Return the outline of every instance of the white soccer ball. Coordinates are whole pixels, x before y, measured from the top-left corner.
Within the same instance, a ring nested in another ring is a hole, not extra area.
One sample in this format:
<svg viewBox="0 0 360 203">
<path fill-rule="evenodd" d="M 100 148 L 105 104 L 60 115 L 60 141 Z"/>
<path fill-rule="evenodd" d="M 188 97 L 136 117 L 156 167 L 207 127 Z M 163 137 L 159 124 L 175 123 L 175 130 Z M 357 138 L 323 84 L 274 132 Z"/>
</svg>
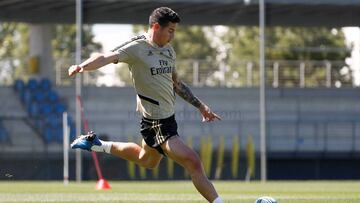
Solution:
<svg viewBox="0 0 360 203">
<path fill-rule="evenodd" d="M 253 203 L 277 203 L 277 201 L 271 197 L 265 196 L 264 197 L 260 197 Z"/>
</svg>

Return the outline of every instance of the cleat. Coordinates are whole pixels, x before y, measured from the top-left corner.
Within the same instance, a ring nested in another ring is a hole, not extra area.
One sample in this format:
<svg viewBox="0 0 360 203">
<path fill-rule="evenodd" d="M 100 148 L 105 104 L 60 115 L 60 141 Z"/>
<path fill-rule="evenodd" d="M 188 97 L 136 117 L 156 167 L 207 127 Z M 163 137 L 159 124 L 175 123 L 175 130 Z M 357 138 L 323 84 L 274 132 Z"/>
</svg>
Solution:
<svg viewBox="0 0 360 203">
<path fill-rule="evenodd" d="M 82 135 L 73 141 L 71 145 L 71 148 L 74 149 L 80 148 L 81 149 L 91 151 L 91 149 L 94 145 L 99 146 L 101 146 L 102 145 L 100 141 L 94 132 L 90 131 L 87 135 Z"/>
</svg>

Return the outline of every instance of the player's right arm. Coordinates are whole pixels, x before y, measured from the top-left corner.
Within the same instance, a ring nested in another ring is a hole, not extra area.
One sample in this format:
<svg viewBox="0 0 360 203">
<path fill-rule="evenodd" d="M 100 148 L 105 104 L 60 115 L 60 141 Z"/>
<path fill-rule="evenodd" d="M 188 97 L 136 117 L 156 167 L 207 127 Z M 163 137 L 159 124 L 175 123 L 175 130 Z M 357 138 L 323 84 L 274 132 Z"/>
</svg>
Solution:
<svg viewBox="0 0 360 203">
<path fill-rule="evenodd" d="M 193 94 L 189 87 L 184 83 L 178 77 L 175 69 L 173 69 L 172 77 L 173 81 L 173 87 L 175 92 L 186 101 L 193 105 L 194 106 L 199 110 L 202 115 L 202 121 L 205 122 L 205 121 L 210 122 L 216 120 L 216 119 L 221 120 L 221 117 L 219 116 L 215 113 L 204 103 L 197 97 Z"/>
<path fill-rule="evenodd" d="M 119 54 L 116 52 L 107 52 L 109 53 L 99 54 L 101 53 L 94 54 L 89 58 L 80 64 L 78 65 L 73 65 L 69 67 L 68 71 L 68 75 L 71 76 L 75 75 L 76 73 L 80 73 L 84 71 L 89 71 L 98 69 L 108 64 L 113 63 L 117 63 L 119 59 Z"/>
</svg>

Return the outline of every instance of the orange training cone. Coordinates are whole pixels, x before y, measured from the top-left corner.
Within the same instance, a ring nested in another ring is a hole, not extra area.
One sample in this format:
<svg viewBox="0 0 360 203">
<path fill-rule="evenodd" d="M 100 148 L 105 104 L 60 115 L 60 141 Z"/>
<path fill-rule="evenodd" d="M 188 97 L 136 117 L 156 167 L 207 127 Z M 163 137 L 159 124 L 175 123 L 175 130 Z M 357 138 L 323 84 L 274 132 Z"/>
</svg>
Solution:
<svg viewBox="0 0 360 203">
<path fill-rule="evenodd" d="M 111 188 L 108 182 L 104 179 L 99 179 L 96 185 L 96 189 L 99 190 L 104 190 L 111 189 Z"/>
</svg>

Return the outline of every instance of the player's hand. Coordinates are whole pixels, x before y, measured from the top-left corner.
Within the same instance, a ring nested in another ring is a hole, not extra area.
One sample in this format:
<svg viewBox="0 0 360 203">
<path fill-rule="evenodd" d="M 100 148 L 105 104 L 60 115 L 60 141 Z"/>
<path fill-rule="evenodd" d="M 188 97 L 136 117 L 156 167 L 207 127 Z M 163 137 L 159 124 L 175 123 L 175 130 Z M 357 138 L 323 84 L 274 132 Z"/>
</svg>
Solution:
<svg viewBox="0 0 360 203">
<path fill-rule="evenodd" d="M 208 122 L 215 121 L 217 118 L 217 120 L 221 120 L 221 117 L 217 115 L 217 114 L 212 111 L 211 110 L 207 105 L 203 104 L 199 109 L 199 110 L 202 115 L 202 122 Z"/>
<path fill-rule="evenodd" d="M 70 77 L 75 75 L 75 74 L 83 72 L 83 68 L 78 65 L 74 65 L 70 66 L 68 70 L 68 74 Z"/>
</svg>

